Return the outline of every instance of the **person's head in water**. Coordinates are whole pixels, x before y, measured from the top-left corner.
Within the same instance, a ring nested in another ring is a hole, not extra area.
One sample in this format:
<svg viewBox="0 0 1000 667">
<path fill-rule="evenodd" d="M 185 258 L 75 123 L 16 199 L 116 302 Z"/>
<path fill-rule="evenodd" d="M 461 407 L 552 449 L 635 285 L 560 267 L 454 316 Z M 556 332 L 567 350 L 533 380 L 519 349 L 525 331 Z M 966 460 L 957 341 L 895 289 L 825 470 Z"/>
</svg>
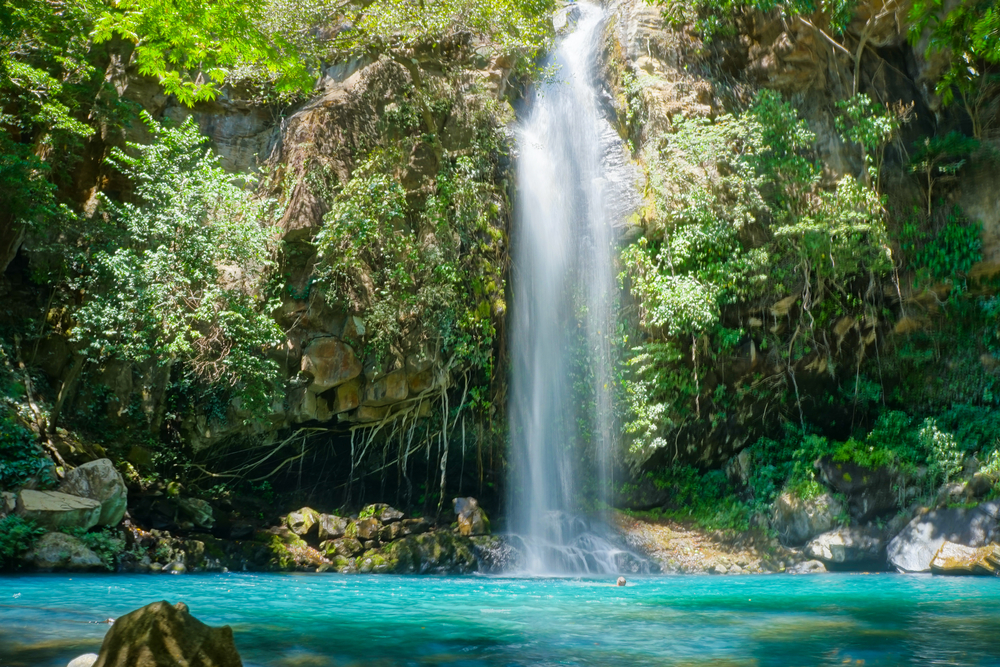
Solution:
<svg viewBox="0 0 1000 667">
<path fill-rule="evenodd" d="M 620 576 L 617 580 L 617 586 L 625 586 L 626 584 L 626 579 L 622 576 Z"/>
</svg>

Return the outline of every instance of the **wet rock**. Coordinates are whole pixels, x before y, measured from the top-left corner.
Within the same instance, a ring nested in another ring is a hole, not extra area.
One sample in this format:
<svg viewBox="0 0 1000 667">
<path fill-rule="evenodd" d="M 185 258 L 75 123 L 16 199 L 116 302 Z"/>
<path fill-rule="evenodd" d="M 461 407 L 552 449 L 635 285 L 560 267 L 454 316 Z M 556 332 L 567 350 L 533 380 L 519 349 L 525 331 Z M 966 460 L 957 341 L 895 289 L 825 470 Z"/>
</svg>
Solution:
<svg viewBox="0 0 1000 667">
<path fill-rule="evenodd" d="M 844 527 L 822 534 L 808 542 L 803 551 L 810 557 L 829 563 L 853 563 L 877 560 L 884 557 L 885 541 L 882 531 L 875 527 Z"/>
<path fill-rule="evenodd" d="M 291 531 L 302 538 L 318 531 L 321 516 L 318 511 L 305 507 L 297 511 L 289 513 L 286 518 L 286 524 Z"/>
<path fill-rule="evenodd" d="M 790 574 L 818 574 L 828 572 L 825 566 L 820 560 L 810 560 L 798 563 L 787 568 L 786 572 Z"/>
<path fill-rule="evenodd" d="M 97 654 L 89 653 L 77 657 L 68 663 L 67 667 L 92 667 L 99 657 Z"/>
<path fill-rule="evenodd" d="M 1000 545 L 992 544 L 977 548 L 945 541 L 930 562 L 930 570 L 937 574 L 964 575 L 997 575 L 1000 571 Z"/>
<path fill-rule="evenodd" d="M 320 514 L 317 523 L 318 539 L 321 541 L 333 540 L 344 536 L 349 522 L 348 518 L 325 514 Z"/>
<path fill-rule="evenodd" d="M 824 482 L 847 497 L 850 514 L 857 521 L 862 522 L 895 511 L 897 504 L 897 497 L 892 488 L 892 479 L 889 470 L 885 468 L 871 469 L 849 461 L 843 462 L 835 461 L 830 457 L 824 457 L 815 463 Z"/>
<path fill-rule="evenodd" d="M 903 572 L 928 572 L 931 568 L 931 561 L 946 541 L 969 547 L 982 547 L 994 540 L 997 535 L 1000 521 L 1000 501 L 992 501 L 973 508 L 955 508 L 930 511 L 916 517 L 897 535 L 890 542 L 887 549 L 888 561 L 897 569 Z"/>
<path fill-rule="evenodd" d="M 171 574 L 183 574 L 187 572 L 187 566 L 182 562 L 173 562 L 163 568 L 163 572 Z"/>
<path fill-rule="evenodd" d="M 118 618 L 106 635 L 95 667 L 175 667 L 182 664 L 191 667 L 242 667 L 242 662 L 235 646 L 232 630 L 229 626 L 213 628 L 194 618 L 184 603 L 173 605 L 161 600 Z"/>
<path fill-rule="evenodd" d="M 458 518 L 458 531 L 460 535 L 467 536 L 490 534 L 490 524 L 485 512 L 478 504 L 477 499 L 470 497 L 453 499 L 454 510 Z"/>
<path fill-rule="evenodd" d="M 352 537 L 345 537 L 337 539 L 325 541 L 320 544 L 320 551 L 330 558 L 336 556 L 347 558 L 352 558 L 362 553 L 364 549 L 360 541 Z"/>
<path fill-rule="evenodd" d="M 381 525 L 378 519 L 374 518 L 358 519 L 354 524 L 355 526 L 354 534 L 361 542 L 377 539 Z"/>
<path fill-rule="evenodd" d="M 51 531 L 72 528 L 88 530 L 97 524 L 101 516 L 101 503 L 95 500 L 53 491 L 39 491 L 26 489 L 19 492 L 16 504 L 16 513 L 26 519 L 30 520 Z"/>
<path fill-rule="evenodd" d="M 40 538 L 23 558 L 26 563 L 40 570 L 53 570 L 86 571 L 104 568 L 104 564 L 98 556 L 78 538 L 59 532 L 52 532 L 44 535 Z"/>
<path fill-rule="evenodd" d="M 211 505 L 206 501 L 195 498 L 178 498 L 176 501 L 177 508 L 197 527 L 208 529 L 214 525 L 214 514 Z"/>
<path fill-rule="evenodd" d="M 789 493 L 782 493 L 775 503 L 772 524 L 784 544 L 799 545 L 816 536 L 832 529 L 838 517 L 843 511 L 843 506 L 837 498 L 826 492 L 813 498 L 804 499 Z"/>
<path fill-rule="evenodd" d="M 356 357 L 352 348 L 338 338 L 331 336 L 324 336 L 312 340 L 304 349 L 300 369 L 314 378 L 308 389 L 315 393 L 320 393 L 358 377 L 362 371 L 362 364 Z"/>
<path fill-rule="evenodd" d="M 362 509 L 361 515 L 368 516 L 378 519 L 383 524 L 388 524 L 400 520 L 404 517 L 404 513 L 384 503 L 378 503 L 369 505 Z"/>
<path fill-rule="evenodd" d="M 123 519 L 127 506 L 127 489 L 123 479 L 109 459 L 104 458 L 89 462 L 69 471 L 60 489 L 63 493 L 91 499 L 100 502 L 101 508 L 98 525 L 105 526 L 115 526 Z"/>
</svg>

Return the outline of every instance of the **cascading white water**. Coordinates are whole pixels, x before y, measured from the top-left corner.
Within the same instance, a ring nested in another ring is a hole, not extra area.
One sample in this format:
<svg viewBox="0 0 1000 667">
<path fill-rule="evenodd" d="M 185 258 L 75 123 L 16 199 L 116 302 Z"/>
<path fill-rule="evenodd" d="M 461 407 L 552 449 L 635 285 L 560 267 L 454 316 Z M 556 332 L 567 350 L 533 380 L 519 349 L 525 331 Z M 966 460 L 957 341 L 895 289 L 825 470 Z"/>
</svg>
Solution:
<svg viewBox="0 0 1000 667">
<path fill-rule="evenodd" d="M 613 544 L 609 530 L 600 522 L 581 517 L 581 479 L 597 483 L 586 499 L 590 509 L 607 506 L 612 438 L 610 423 L 610 356 L 608 336 L 612 321 L 612 222 L 623 215 L 621 200 L 633 186 L 627 177 L 619 138 L 599 112 L 596 64 L 604 16 L 600 6 L 580 3 L 569 10 L 577 25 L 561 42 L 550 63 L 556 67 L 554 77 L 542 85 L 519 134 L 518 181 L 514 251 L 513 374 L 511 404 L 511 427 L 514 457 L 509 497 L 511 528 L 523 541 L 524 570 L 540 574 L 635 571 L 635 557 Z M 580 383 L 579 350 L 584 350 L 594 403 L 587 416 L 589 446 L 580 446 L 579 405 L 574 405 L 574 383 Z"/>
</svg>

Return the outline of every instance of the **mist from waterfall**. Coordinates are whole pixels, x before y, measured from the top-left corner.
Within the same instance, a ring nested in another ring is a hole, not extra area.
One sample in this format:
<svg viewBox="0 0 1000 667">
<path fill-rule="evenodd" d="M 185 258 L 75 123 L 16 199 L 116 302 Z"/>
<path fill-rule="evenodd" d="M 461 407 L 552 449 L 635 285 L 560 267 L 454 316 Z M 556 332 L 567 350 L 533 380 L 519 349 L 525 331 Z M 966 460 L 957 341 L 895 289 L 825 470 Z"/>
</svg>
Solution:
<svg viewBox="0 0 1000 667">
<path fill-rule="evenodd" d="M 614 545 L 610 530 L 592 511 L 607 506 L 611 482 L 611 360 L 609 334 L 613 323 L 612 300 L 614 281 L 612 267 L 613 221 L 622 217 L 622 201 L 634 196 L 619 137 L 600 113 L 597 64 L 604 20 L 602 8 L 581 2 L 568 9 L 571 26 L 550 60 L 555 74 L 540 86 L 529 112 L 519 130 L 514 241 L 511 427 L 513 460 L 508 502 L 511 530 L 523 540 L 524 570 L 537 575 L 634 570 L 634 556 Z M 580 418 L 579 394 L 581 349 L 594 402 L 584 420 Z M 584 447 L 580 421 L 585 424 L 589 441 Z M 583 490 L 584 480 L 595 483 Z"/>
</svg>

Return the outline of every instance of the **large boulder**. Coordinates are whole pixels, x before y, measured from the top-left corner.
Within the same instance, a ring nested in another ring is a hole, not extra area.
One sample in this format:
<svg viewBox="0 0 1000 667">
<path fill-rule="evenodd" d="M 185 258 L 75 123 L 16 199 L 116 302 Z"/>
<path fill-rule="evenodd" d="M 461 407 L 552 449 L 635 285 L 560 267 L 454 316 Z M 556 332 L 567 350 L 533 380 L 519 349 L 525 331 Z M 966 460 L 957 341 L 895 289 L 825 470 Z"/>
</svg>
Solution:
<svg viewBox="0 0 1000 667">
<path fill-rule="evenodd" d="M 458 530 L 459 534 L 465 536 L 490 534 L 490 523 L 484 510 L 478 505 L 478 501 L 471 497 L 453 499 L 454 510 L 457 516 Z"/>
<path fill-rule="evenodd" d="M 348 518 L 325 514 L 320 514 L 317 521 L 318 531 L 318 539 L 321 541 L 333 540 L 344 536 L 349 522 Z"/>
<path fill-rule="evenodd" d="M 65 493 L 98 501 L 102 505 L 98 525 L 107 526 L 115 526 L 123 519 L 127 506 L 127 489 L 122 477 L 109 459 L 104 458 L 86 463 L 68 472 L 60 490 Z"/>
<path fill-rule="evenodd" d="M 823 457 L 815 463 L 824 482 L 838 492 L 846 496 L 851 516 L 857 521 L 861 522 L 895 511 L 897 504 L 897 496 L 892 487 L 892 476 L 887 468 L 870 469 L 850 461 L 836 461 L 830 457 Z"/>
<path fill-rule="evenodd" d="M 818 574 L 827 572 L 825 564 L 818 560 L 810 560 L 798 563 L 787 568 L 786 573 L 791 574 Z"/>
<path fill-rule="evenodd" d="M 926 572 L 931 570 L 931 561 L 946 541 L 969 547 L 981 547 L 987 545 L 997 537 L 1000 520 L 1000 501 L 991 501 L 972 508 L 953 508 L 930 511 L 916 517 L 897 535 L 890 541 L 887 550 L 888 560 L 898 570 L 904 572 Z"/>
<path fill-rule="evenodd" d="M 236 649 L 232 629 L 228 626 L 213 628 L 194 618 L 184 603 L 173 605 L 161 600 L 118 618 L 105 637 L 95 667 L 175 667 L 182 665 L 189 667 L 242 667 L 242 661 Z"/>
<path fill-rule="evenodd" d="M 377 539 L 381 526 L 379 519 L 370 516 L 369 518 L 359 519 L 354 523 L 354 530 L 348 530 L 348 534 L 352 534 L 363 542 Z"/>
<path fill-rule="evenodd" d="M 300 369 L 314 378 L 308 389 L 315 393 L 320 393 L 358 377 L 363 369 L 352 348 L 338 338 L 331 336 L 323 336 L 312 340 L 304 349 Z"/>
<path fill-rule="evenodd" d="M 857 563 L 878 560 L 884 556 L 885 540 L 881 530 L 876 527 L 844 527 L 821 534 L 808 542 L 804 549 L 807 556 L 829 563 Z"/>
<path fill-rule="evenodd" d="M 99 656 L 96 654 L 91 653 L 87 654 L 84 654 L 75 658 L 68 663 L 67 667 L 93 667 Z"/>
<path fill-rule="evenodd" d="M 801 545 L 816 536 L 832 529 L 844 509 L 841 501 L 828 492 L 811 498 L 802 498 L 787 492 L 781 494 L 775 503 L 772 525 L 784 543 L 790 545 Z"/>
<path fill-rule="evenodd" d="M 95 500 L 53 491 L 41 491 L 24 489 L 18 493 L 15 512 L 22 517 L 34 522 L 50 531 L 75 528 L 75 529 L 88 530 L 98 524 L 102 513 L 102 504 Z"/>
<path fill-rule="evenodd" d="M 44 534 L 23 557 L 24 561 L 29 565 L 40 570 L 53 570 L 86 571 L 103 568 L 103 564 L 100 558 L 78 538 L 59 532 L 52 532 Z"/>
<path fill-rule="evenodd" d="M 286 524 L 291 531 L 298 535 L 303 537 L 316 532 L 321 517 L 320 513 L 313 509 L 308 507 L 304 507 L 299 510 L 288 514 L 286 518 Z"/>
<path fill-rule="evenodd" d="M 1000 571 L 1000 544 L 991 544 L 984 547 L 975 548 L 949 542 L 944 542 L 931 561 L 930 568 L 935 574 L 968 575 L 997 575 Z"/>
</svg>

